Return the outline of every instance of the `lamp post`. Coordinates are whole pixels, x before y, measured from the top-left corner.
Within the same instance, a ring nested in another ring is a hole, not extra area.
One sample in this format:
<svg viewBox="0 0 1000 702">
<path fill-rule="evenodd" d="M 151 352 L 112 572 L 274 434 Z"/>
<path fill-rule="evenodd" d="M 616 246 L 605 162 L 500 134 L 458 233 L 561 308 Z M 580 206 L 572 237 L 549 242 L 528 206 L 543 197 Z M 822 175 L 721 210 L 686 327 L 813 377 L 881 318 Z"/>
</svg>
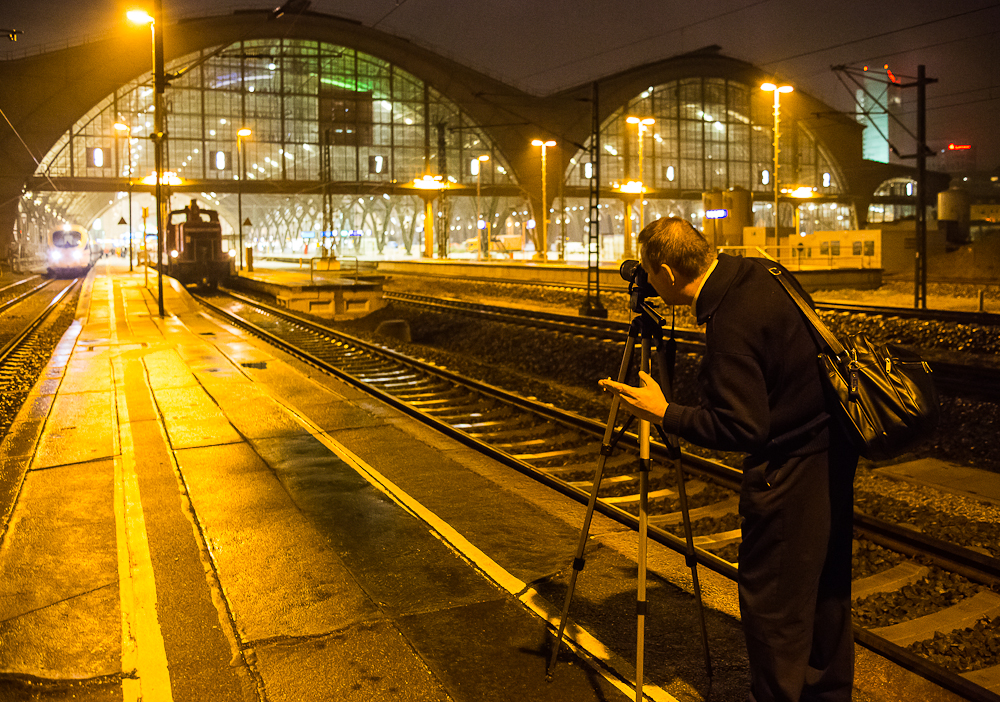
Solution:
<svg viewBox="0 0 1000 702">
<path fill-rule="evenodd" d="M 237 132 L 238 159 L 239 163 L 240 175 L 238 183 L 238 214 L 239 234 L 238 239 L 239 253 L 239 269 L 243 270 L 243 227 L 242 206 L 242 192 L 243 182 L 246 176 L 245 165 L 245 157 L 243 153 L 243 138 L 251 136 L 252 130 L 246 127 L 242 127 Z"/>
<path fill-rule="evenodd" d="M 779 193 L 779 182 L 778 171 L 780 163 L 779 156 L 780 93 L 790 93 L 795 89 L 789 85 L 779 85 L 768 82 L 761 85 L 762 91 L 773 92 L 774 100 L 773 104 L 774 128 L 774 141 L 773 145 L 774 157 L 774 171 L 773 175 L 774 189 L 774 211 L 775 245 L 777 245 L 779 236 L 778 231 L 779 222 L 778 215 Z"/>
<path fill-rule="evenodd" d="M 627 124 L 637 124 L 638 148 L 638 181 L 642 186 L 643 182 L 643 134 L 648 126 L 655 123 L 655 119 L 651 117 L 642 118 L 631 116 L 626 119 Z M 639 230 L 641 231 L 644 226 L 643 199 L 644 197 L 640 192 L 639 205 Z"/>
<path fill-rule="evenodd" d="M 163 171 L 163 151 L 165 135 L 163 97 L 166 81 L 164 66 L 163 32 L 156 29 L 157 23 L 162 23 L 162 0 L 153 0 L 153 16 L 143 11 L 130 11 L 126 14 L 130 20 L 138 24 L 149 24 L 152 38 L 152 56 L 154 79 L 154 130 L 152 137 L 155 147 L 155 189 L 157 232 L 158 309 L 159 317 L 164 317 L 162 269 L 163 265 L 163 241 L 165 233 L 165 218 L 162 177 Z"/>
<path fill-rule="evenodd" d="M 476 223 L 479 242 L 479 261 L 485 256 L 488 257 L 488 248 L 486 230 L 486 224 L 483 222 L 481 212 L 481 173 L 483 164 L 490 159 L 489 155 L 482 155 L 471 161 L 471 167 L 477 180 L 476 211 Z"/>
<path fill-rule="evenodd" d="M 114 129 L 119 133 L 124 132 L 127 138 L 128 184 L 128 197 L 129 217 L 128 221 L 129 231 L 129 261 L 130 265 L 129 270 L 133 272 L 133 247 L 132 208 L 132 168 L 131 145 L 131 131 L 130 126 L 120 122 L 115 122 Z"/>
<path fill-rule="evenodd" d="M 434 212 L 433 203 L 441 191 L 447 189 L 447 183 L 441 175 L 435 176 L 426 174 L 420 178 L 416 178 L 410 186 L 418 191 L 418 195 L 423 199 L 425 207 L 424 216 L 424 257 L 433 259 L 433 240 L 434 236 L 433 227 Z"/>
<path fill-rule="evenodd" d="M 540 252 L 536 252 L 536 259 L 547 261 L 547 257 L 548 241 L 547 236 L 548 206 L 546 194 L 546 151 L 547 147 L 554 147 L 557 143 L 552 140 L 544 141 L 536 139 L 531 142 L 533 146 L 541 146 L 541 191 L 542 199 Z"/>
</svg>

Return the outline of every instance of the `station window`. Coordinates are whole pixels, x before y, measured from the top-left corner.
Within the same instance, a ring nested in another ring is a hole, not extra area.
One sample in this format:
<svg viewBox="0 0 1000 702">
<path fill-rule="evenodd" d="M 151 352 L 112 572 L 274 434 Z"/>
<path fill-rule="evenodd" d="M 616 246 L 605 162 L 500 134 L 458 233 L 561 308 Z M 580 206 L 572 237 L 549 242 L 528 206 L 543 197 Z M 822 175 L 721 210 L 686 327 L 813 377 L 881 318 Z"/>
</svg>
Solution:
<svg viewBox="0 0 1000 702">
<path fill-rule="evenodd" d="M 87 163 L 88 167 L 101 168 L 105 168 L 111 165 L 107 157 L 107 150 L 102 147 L 89 147 L 87 150 Z"/>
<path fill-rule="evenodd" d="M 216 171 L 224 171 L 230 168 L 230 156 L 229 152 L 223 151 L 211 151 L 210 156 L 211 168 Z"/>
</svg>

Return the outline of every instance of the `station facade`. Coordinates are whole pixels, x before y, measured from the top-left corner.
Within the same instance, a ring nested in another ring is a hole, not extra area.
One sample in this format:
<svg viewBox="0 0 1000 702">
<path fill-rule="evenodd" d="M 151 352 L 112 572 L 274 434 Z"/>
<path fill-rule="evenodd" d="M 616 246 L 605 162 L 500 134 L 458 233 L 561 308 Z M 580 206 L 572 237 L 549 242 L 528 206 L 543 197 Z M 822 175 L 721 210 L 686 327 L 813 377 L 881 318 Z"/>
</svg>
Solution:
<svg viewBox="0 0 1000 702">
<path fill-rule="evenodd" d="M 774 77 L 713 47 L 635 68 L 549 96 L 530 95 L 403 40 L 342 19 L 313 13 L 277 18 L 256 10 L 166 25 L 165 171 L 170 172 L 169 209 L 179 209 L 192 199 L 219 212 L 231 246 L 252 245 L 259 254 L 426 256 L 479 254 L 484 230 L 501 253 L 549 251 L 550 261 L 582 252 L 589 228 L 591 180 L 597 173 L 602 259 L 631 253 L 631 235 L 658 216 L 680 215 L 703 227 L 706 210 L 722 196 L 739 203 L 739 225 L 775 232 L 774 112 L 771 95 L 759 86 Z M 93 43 L 0 63 L 0 87 L 18 97 L 8 115 L 15 129 L 0 136 L 0 242 L 6 255 L 24 255 L 62 222 L 90 227 L 96 237 L 116 242 L 156 230 L 149 177 L 153 172 L 153 97 L 148 29 L 135 28 Z M 908 176 L 910 170 L 862 159 L 862 126 L 798 89 L 782 97 L 780 108 L 778 230 L 799 233 L 864 229 L 871 211 L 881 215 L 914 199 L 883 185 Z M 592 156 L 595 123 L 599 125 L 597 165 Z"/>
</svg>

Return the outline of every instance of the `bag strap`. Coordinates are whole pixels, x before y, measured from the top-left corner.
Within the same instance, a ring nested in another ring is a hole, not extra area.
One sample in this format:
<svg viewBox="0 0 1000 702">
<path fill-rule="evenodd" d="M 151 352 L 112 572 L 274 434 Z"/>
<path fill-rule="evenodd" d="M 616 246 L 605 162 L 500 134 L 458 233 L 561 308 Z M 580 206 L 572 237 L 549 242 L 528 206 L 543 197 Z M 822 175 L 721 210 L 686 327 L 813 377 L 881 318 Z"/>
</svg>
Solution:
<svg viewBox="0 0 1000 702">
<path fill-rule="evenodd" d="M 797 305 L 810 324 L 814 327 L 836 356 L 840 357 L 845 354 L 845 349 L 835 336 L 787 279 L 782 273 L 781 269 L 771 266 L 766 268 L 782 286 Z"/>
</svg>

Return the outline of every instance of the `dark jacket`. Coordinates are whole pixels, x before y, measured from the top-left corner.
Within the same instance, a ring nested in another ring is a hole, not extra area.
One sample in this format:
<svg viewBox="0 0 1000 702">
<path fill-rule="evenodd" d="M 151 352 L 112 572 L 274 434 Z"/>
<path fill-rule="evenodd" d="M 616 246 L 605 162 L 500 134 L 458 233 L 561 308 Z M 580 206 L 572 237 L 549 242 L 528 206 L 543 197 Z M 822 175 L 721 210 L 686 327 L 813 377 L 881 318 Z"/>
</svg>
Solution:
<svg viewBox="0 0 1000 702">
<path fill-rule="evenodd" d="M 706 400 L 698 407 L 670 403 L 663 419 L 664 430 L 705 448 L 751 453 L 753 457 L 766 458 L 778 454 L 791 455 L 826 450 L 827 433 L 821 431 L 828 421 L 818 362 L 819 344 L 793 300 L 766 268 L 776 266 L 795 281 L 785 269 L 770 260 L 740 258 L 720 253 L 715 269 L 706 281 L 698 297 L 695 311 L 699 324 L 706 324 L 706 349 L 698 378 Z"/>
</svg>

